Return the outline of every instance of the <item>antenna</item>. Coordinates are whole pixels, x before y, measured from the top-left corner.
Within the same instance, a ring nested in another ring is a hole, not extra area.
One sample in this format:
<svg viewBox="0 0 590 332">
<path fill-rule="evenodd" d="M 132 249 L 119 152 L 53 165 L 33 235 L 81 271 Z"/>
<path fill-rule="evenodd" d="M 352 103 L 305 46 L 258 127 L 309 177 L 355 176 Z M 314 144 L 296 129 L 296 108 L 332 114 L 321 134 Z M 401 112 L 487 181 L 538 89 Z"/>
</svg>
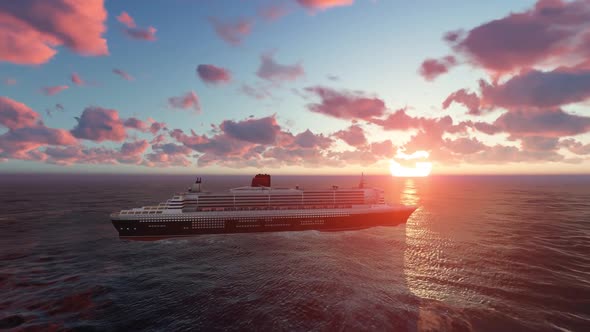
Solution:
<svg viewBox="0 0 590 332">
<path fill-rule="evenodd" d="M 364 172 L 362 172 L 360 181 L 359 186 L 360 189 L 363 189 L 364 187 Z"/>
</svg>

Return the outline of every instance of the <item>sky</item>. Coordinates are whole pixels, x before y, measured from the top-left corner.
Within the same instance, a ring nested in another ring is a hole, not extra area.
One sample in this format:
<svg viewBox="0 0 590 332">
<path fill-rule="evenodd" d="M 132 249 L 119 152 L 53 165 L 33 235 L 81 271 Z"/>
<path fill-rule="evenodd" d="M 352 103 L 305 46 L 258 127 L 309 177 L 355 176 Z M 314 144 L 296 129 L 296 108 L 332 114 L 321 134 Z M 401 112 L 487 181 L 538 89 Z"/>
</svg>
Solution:
<svg viewBox="0 0 590 332">
<path fill-rule="evenodd" d="M 390 162 L 399 153 L 429 152 L 429 158 L 396 161 L 411 166 L 417 161 L 431 161 L 433 174 L 589 173 L 590 165 L 590 0 L 491 1 L 303 0 L 153 0 L 26 0 L 0 2 L 0 172 L 175 173 L 249 173 L 315 174 L 388 173 Z"/>
</svg>

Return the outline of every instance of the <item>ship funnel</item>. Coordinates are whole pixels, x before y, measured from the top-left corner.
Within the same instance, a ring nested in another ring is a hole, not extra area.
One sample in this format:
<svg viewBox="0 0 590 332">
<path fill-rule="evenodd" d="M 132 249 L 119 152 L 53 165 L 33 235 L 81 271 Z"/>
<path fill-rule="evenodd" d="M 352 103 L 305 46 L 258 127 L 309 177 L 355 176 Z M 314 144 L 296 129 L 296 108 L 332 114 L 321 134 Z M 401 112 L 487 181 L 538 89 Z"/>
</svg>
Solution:
<svg viewBox="0 0 590 332">
<path fill-rule="evenodd" d="M 251 186 L 254 187 L 271 187 L 271 176 L 268 174 L 258 174 L 252 179 Z"/>
</svg>

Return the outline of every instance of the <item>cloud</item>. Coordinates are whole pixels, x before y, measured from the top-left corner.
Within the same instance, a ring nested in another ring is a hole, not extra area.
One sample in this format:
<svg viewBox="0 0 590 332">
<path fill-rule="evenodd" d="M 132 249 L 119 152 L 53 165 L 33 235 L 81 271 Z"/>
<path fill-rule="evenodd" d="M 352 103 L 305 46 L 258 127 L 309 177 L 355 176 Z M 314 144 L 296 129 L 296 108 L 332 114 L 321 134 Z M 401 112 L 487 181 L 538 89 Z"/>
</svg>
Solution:
<svg viewBox="0 0 590 332">
<path fill-rule="evenodd" d="M 426 59 L 421 65 L 419 69 L 420 76 L 421 74 L 426 80 L 431 81 L 435 79 L 442 74 L 447 73 L 449 69 L 457 65 L 456 59 L 452 56 L 447 56 L 440 59 Z"/>
<path fill-rule="evenodd" d="M 256 99 L 264 99 L 272 97 L 271 92 L 270 94 L 269 88 L 261 85 L 254 86 L 246 84 L 243 84 L 240 88 L 240 92 L 241 92 L 246 95 Z"/>
<path fill-rule="evenodd" d="M 453 102 L 460 104 L 464 106 L 469 110 L 467 114 L 474 115 L 481 115 L 480 102 L 480 98 L 474 93 L 469 92 L 465 89 L 461 89 L 456 91 L 451 94 L 443 101 L 442 106 L 443 109 L 448 109 Z"/>
<path fill-rule="evenodd" d="M 476 153 L 484 150 L 487 148 L 485 144 L 480 141 L 476 138 L 461 137 L 456 139 L 446 139 L 443 143 L 445 148 L 449 150 L 454 153 L 461 154 L 463 155 Z"/>
<path fill-rule="evenodd" d="M 553 61 L 559 61 L 565 65 L 571 65 L 587 58 L 588 50 L 580 45 L 587 30 L 587 24 L 590 20 L 590 3 L 585 0 L 564 1 L 554 0 L 539 0 L 534 7 L 524 12 L 512 13 L 500 19 L 493 20 L 480 25 L 464 33 L 451 33 L 452 38 L 445 37 L 457 52 L 465 55 L 473 65 L 483 68 L 497 75 L 518 71 L 549 63 Z"/>
<path fill-rule="evenodd" d="M 156 40 L 156 36 L 155 35 L 157 31 L 155 28 L 150 26 L 151 27 L 143 28 L 127 28 L 124 30 L 127 36 L 137 40 L 155 41 Z"/>
<path fill-rule="evenodd" d="M 566 161 L 563 156 L 554 151 L 536 151 L 522 150 L 514 146 L 506 146 L 498 144 L 493 146 L 487 146 L 482 150 L 476 153 L 461 156 L 460 161 L 470 164 L 499 164 L 523 162 L 538 162 L 542 161 L 557 162 L 561 162 Z"/>
<path fill-rule="evenodd" d="M 569 71 L 557 70 L 545 72 L 533 70 L 515 76 L 501 84 L 489 84 L 482 80 L 480 84 L 482 99 L 482 103 L 490 107 L 500 107 L 508 109 L 517 109 L 530 108 L 545 109 L 556 108 L 565 105 L 584 101 L 590 99 L 590 71 L 585 70 L 581 71 Z"/>
<path fill-rule="evenodd" d="M 156 121 L 150 118 L 148 120 L 149 124 L 150 122 L 149 130 L 151 133 L 155 135 L 156 134 L 162 130 L 167 130 L 166 123 Z"/>
<path fill-rule="evenodd" d="M 121 146 L 120 150 L 122 154 L 130 156 L 140 155 L 140 154 L 144 153 L 149 146 L 149 143 L 145 140 L 140 140 L 138 141 L 130 142 L 126 142 Z"/>
<path fill-rule="evenodd" d="M 571 139 L 566 139 L 561 141 L 559 144 L 560 147 L 564 147 L 566 148 L 571 152 L 578 155 L 586 155 L 590 154 L 590 144 L 584 144 L 580 142 L 570 138 Z"/>
<path fill-rule="evenodd" d="M 498 133 L 502 131 L 502 130 L 493 124 L 492 124 L 485 122 L 473 122 L 472 127 L 476 129 L 476 130 L 489 135 L 493 135 Z"/>
<path fill-rule="evenodd" d="M 359 125 L 353 125 L 345 130 L 341 130 L 334 133 L 333 135 L 347 143 L 348 145 L 357 147 L 367 145 L 367 139 L 363 130 Z"/>
<path fill-rule="evenodd" d="M 129 142 L 124 143 L 119 150 L 102 147 L 89 147 L 78 146 L 56 147 L 47 147 L 44 152 L 47 158 L 47 162 L 66 166 L 74 164 L 109 164 L 113 165 L 120 164 L 133 164 L 140 165 L 143 161 L 142 155 L 149 145 L 144 139 L 139 141 Z"/>
<path fill-rule="evenodd" d="M 169 154 L 160 150 L 157 150 L 153 152 L 146 155 L 146 159 L 143 164 L 144 165 L 150 167 L 170 167 L 174 166 L 187 167 L 191 166 L 193 163 L 185 155 L 177 154 Z"/>
<path fill-rule="evenodd" d="M 383 140 L 385 141 L 378 142 L 374 142 L 370 144 L 370 150 L 372 154 L 376 157 L 391 157 L 395 155 L 396 149 L 391 140 Z"/>
<path fill-rule="evenodd" d="M 130 81 L 134 80 L 134 77 L 133 77 L 129 74 L 126 72 L 120 69 L 113 69 L 112 72 L 117 75 L 118 75 L 124 79 Z"/>
<path fill-rule="evenodd" d="M 274 116 L 260 118 L 250 118 L 240 121 L 224 120 L 217 128 L 211 136 L 193 134 L 187 136 L 183 131 L 176 129 L 170 132 L 170 136 L 180 143 L 198 153 L 197 165 L 202 166 L 216 165 L 235 168 L 244 167 L 277 167 L 283 165 L 312 165 L 333 164 L 332 161 L 324 159 L 323 149 L 327 149 L 332 143 L 332 139 L 321 134 L 315 134 L 309 130 L 294 135 L 281 129 Z"/>
<path fill-rule="evenodd" d="M 406 109 L 399 109 L 394 112 L 390 114 L 384 119 L 371 119 L 371 123 L 376 124 L 380 126 L 386 130 L 398 130 L 403 131 L 414 128 L 420 128 L 422 123 L 422 119 L 413 117 L 407 114 Z"/>
<path fill-rule="evenodd" d="M 121 23 L 126 26 L 123 30 L 126 35 L 134 39 L 140 40 L 153 41 L 157 40 L 155 34 L 157 30 L 153 27 L 141 28 L 136 26 L 135 20 L 126 12 L 124 10 L 118 17 L 117 15 L 117 20 Z"/>
<path fill-rule="evenodd" d="M 244 37 L 250 34 L 252 27 L 254 23 L 252 21 L 244 19 L 238 19 L 233 22 L 226 21 L 222 21 L 214 17 L 209 17 L 208 20 L 214 29 L 217 35 L 221 38 L 226 42 L 230 44 L 235 46 L 240 45 Z"/>
<path fill-rule="evenodd" d="M 556 137 L 577 135 L 590 131 L 590 117 L 579 116 L 567 113 L 559 109 L 551 110 L 533 112 L 517 111 L 512 111 L 502 114 L 493 124 L 504 132 L 517 136 L 535 136 Z"/>
<path fill-rule="evenodd" d="M 58 103 L 56 104 L 55 104 L 54 108 L 46 108 L 46 114 L 50 117 L 52 117 L 53 112 L 56 111 L 64 111 L 65 109 L 63 105 L 59 103 Z"/>
<path fill-rule="evenodd" d="M 22 127 L 10 130 L 0 136 L 0 158 L 22 159 L 26 160 L 37 159 L 45 159 L 41 154 L 30 154 L 30 152 L 44 146 L 51 145 L 73 145 L 78 142 L 67 130 L 49 128 L 42 125 L 36 125 L 31 127 Z"/>
<path fill-rule="evenodd" d="M 307 129 L 307 130 L 294 136 L 293 137 L 293 142 L 297 147 L 306 148 L 316 148 L 327 149 L 331 145 L 333 141 L 332 139 L 321 134 L 314 134 L 311 130 Z"/>
<path fill-rule="evenodd" d="M 196 70 L 198 75 L 204 83 L 213 84 L 223 84 L 231 82 L 231 73 L 227 69 L 209 64 L 199 64 Z"/>
<path fill-rule="evenodd" d="M 184 155 L 188 155 L 192 150 L 184 145 L 180 145 L 172 143 L 168 143 L 164 144 L 155 144 L 151 147 L 155 150 L 159 150 L 169 155 L 177 155 L 179 154 Z"/>
<path fill-rule="evenodd" d="M 354 2 L 354 0 L 296 0 L 298 4 L 308 9 L 313 10 L 324 10 L 335 7 L 352 5 Z"/>
<path fill-rule="evenodd" d="M 123 126 L 129 128 L 138 130 L 143 132 L 147 132 L 149 129 L 149 125 L 145 122 L 137 118 L 133 117 L 126 119 L 123 122 Z"/>
<path fill-rule="evenodd" d="M 289 81 L 293 81 L 305 75 L 304 69 L 300 63 L 295 64 L 291 65 L 286 65 L 280 64 L 274 61 L 272 52 L 271 53 L 263 54 L 260 58 L 261 62 L 256 74 L 259 77 L 266 80 L 274 82 Z"/>
<path fill-rule="evenodd" d="M 57 52 L 58 46 L 64 46 L 80 55 L 91 56 L 109 55 L 107 42 L 103 35 L 106 31 L 107 12 L 103 0 L 20 0 L 18 1 L 1 1 L 0 6 L 0 61 L 26 65 L 38 65 L 48 62 Z"/>
<path fill-rule="evenodd" d="M 40 115 L 24 104 L 6 97 L 0 96 L 0 124 L 9 129 L 14 129 L 34 126 L 40 119 Z"/>
<path fill-rule="evenodd" d="M 307 106 L 310 111 L 341 119 L 361 119 L 366 120 L 383 115 L 386 109 L 384 101 L 378 98 L 365 96 L 362 92 L 357 91 L 353 92 L 344 90 L 338 91 L 326 87 L 316 86 L 307 88 L 304 90 L 317 96 L 321 99 L 321 103 L 311 104 Z"/>
<path fill-rule="evenodd" d="M 200 114 L 201 109 L 199 99 L 195 92 L 190 91 L 185 94 L 180 96 L 172 97 L 168 98 L 168 103 L 170 107 L 180 109 L 191 109 Z"/>
<path fill-rule="evenodd" d="M 108 140 L 111 141 L 122 141 L 127 137 L 124 122 L 120 119 L 117 111 L 112 109 L 106 109 L 99 107 L 86 107 L 78 120 L 78 124 L 70 131 L 75 137 L 100 142 Z"/>
<path fill-rule="evenodd" d="M 75 84 L 76 85 L 80 86 L 85 84 L 84 80 L 76 73 L 72 73 L 71 76 L 71 82 Z"/>
<path fill-rule="evenodd" d="M 558 149 L 559 137 L 531 136 L 528 136 L 520 138 L 523 150 L 534 151 L 552 151 Z"/>
<path fill-rule="evenodd" d="M 120 15 L 116 17 L 119 22 L 123 24 L 129 28 L 133 28 L 136 27 L 136 24 L 134 20 L 127 12 L 123 11 Z"/>
<path fill-rule="evenodd" d="M 45 95 L 52 96 L 57 94 L 64 90 L 68 89 L 69 87 L 66 85 L 61 85 L 59 86 L 55 86 L 43 87 L 41 90 Z"/>
<path fill-rule="evenodd" d="M 230 137 L 239 140 L 253 143 L 264 144 L 271 144 L 275 142 L 277 135 L 280 131 L 280 127 L 277 123 L 276 118 L 273 116 L 257 119 L 249 119 L 237 122 L 229 120 L 223 121 L 220 126 L 221 130 Z"/>
</svg>

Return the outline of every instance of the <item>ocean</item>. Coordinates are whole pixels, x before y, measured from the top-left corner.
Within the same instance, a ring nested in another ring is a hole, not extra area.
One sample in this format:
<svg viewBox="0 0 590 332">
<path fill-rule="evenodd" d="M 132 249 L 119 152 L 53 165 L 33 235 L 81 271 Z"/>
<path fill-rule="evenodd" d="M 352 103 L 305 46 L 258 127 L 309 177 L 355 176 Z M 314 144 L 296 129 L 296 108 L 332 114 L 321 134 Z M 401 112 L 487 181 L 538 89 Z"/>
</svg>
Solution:
<svg viewBox="0 0 590 332">
<path fill-rule="evenodd" d="M 386 189 L 386 200 L 420 206 L 405 225 L 338 232 L 300 232 L 212 235 L 154 241 L 120 240 L 109 219 L 109 213 L 125 208 L 157 203 L 186 188 L 195 178 L 191 176 L 135 175 L 20 175 L 0 175 L 0 327 L 16 331 L 196 331 L 555 331 L 590 331 L 590 176 L 434 176 L 418 179 L 366 176 L 366 183 Z M 357 185 L 358 176 L 273 176 L 273 185 L 315 187 Z M 203 176 L 205 189 L 218 190 L 249 184 L 250 176 L 210 176 Z"/>
</svg>

